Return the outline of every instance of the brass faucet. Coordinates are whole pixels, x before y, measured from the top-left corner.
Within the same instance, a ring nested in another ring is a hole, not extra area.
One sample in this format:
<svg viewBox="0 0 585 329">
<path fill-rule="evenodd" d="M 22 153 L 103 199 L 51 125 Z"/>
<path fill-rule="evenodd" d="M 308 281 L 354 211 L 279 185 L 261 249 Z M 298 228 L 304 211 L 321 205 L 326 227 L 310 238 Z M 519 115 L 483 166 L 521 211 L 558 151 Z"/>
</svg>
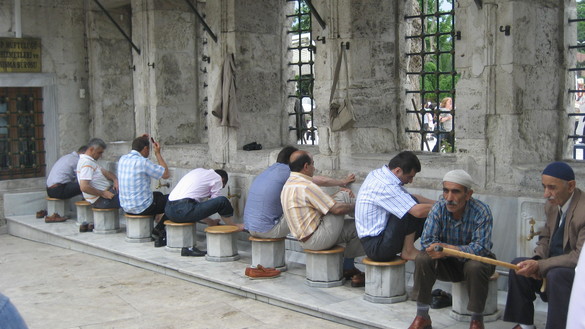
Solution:
<svg viewBox="0 0 585 329">
<path fill-rule="evenodd" d="M 230 190 L 230 186 L 228 186 L 228 191 L 227 198 L 230 199 L 236 197 L 234 198 L 239 198 L 242 196 L 238 193 L 239 194 L 231 194 Z"/>
<path fill-rule="evenodd" d="M 160 189 L 161 187 L 165 187 L 170 188 L 170 182 L 164 183 L 166 184 L 162 184 L 161 180 L 159 178 L 158 182 L 158 186 L 157 184 L 156 189 Z"/>
<path fill-rule="evenodd" d="M 534 218 L 531 218 L 529 222 L 530 226 L 530 229 L 528 237 L 525 239 L 528 241 L 532 240 L 535 236 L 537 236 L 541 234 L 541 231 L 535 232 L 534 230 L 534 226 L 536 222 L 535 222 Z"/>
</svg>

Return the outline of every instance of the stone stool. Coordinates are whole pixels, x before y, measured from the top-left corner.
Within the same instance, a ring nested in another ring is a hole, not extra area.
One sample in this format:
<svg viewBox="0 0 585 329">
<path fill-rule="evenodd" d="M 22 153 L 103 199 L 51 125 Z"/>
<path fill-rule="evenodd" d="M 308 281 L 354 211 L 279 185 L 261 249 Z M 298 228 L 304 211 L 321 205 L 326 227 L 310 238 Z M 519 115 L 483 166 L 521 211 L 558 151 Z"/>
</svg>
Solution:
<svg viewBox="0 0 585 329">
<path fill-rule="evenodd" d="M 339 246 L 334 246 L 333 248 L 326 250 L 316 250 L 304 249 L 306 256 L 306 284 L 313 287 L 325 288 L 343 285 L 345 280 L 343 276 L 343 254 L 346 248 Z"/>
<path fill-rule="evenodd" d="M 467 309 L 467 305 L 469 300 L 467 286 L 465 281 L 452 283 L 452 310 L 449 315 L 458 321 L 464 321 L 469 322 L 471 319 L 471 314 Z M 497 306 L 497 294 L 498 292 L 497 281 L 499 277 L 499 273 L 495 272 L 489 279 L 488 294 L 484 311 L 484 321 L 487 322 L 495 321 L 501 316 Z"/>
<path fill-rule="evenodd" d="M 124 241 L 134 243 L 148 242 L 152 241 L 151 234 L 153 227 L 154 215 L 132 215 L 125 213 L 126 223 L 126 237 Z"/>
<path fill-rule="evenodd" d="M 250 236 L 249 239 L 252 245 L 252 267 L 257 266 L 258 264 L 268 268 L 275 268 L 281 271 L 286 271 L 287 268 L 285 262 L 285 238 L 261 238 Z"/>
<path fill-rule="evenodd" d="M 235 261 L 241 258 L 238 252 L 236 242 L 236 234 L 238 230 L 237 226 L 227 225 L 217 225 L 215 226 L 210 226 L 205 228 L 207 244 L 207 251 L 206 260 L 214 262 L 220 262 Z"/>
<path fill-rule="evenodd" d="M 76 201 L 75 203 L 76 207 L 77 219 L 77 224 L 80 225 L 84 222 L 90 223 L 94 223 L 93 216 L 93 212 L 91 208 L 91 204 L 87 201 L 81 200 L 83 201 Z"/>
<path fill-rule="evenodd" d="M 119 216 L 119 209 L 117 208 L 102 209 L 96 208 L 92 208 L 93 212 L 94 224 L 94 228 L 93 232 L 100 234 L 108 234 L 117 233 L 120 231 Z"/>
<path fill-rule="evenodd" d="M 47 203 L 47 212 L 49 216 L 54 215 L 52 214 L 57 213 L 61 216 L 65 216 L 66 202 L 66 200 L 54 198 L 46 197 Z"/>
<path fill-rule="evenodd" d="M 165 224 L 167 244 L 165 248 L 167 251 L 176 252 L 181 252 L 181 249 L 185 247 L 189 248 L 195 245 L 194 235 L 194 231 L 195 223 L 180 223 L 174 222 L 170 220 L 165 220 L 164 224 Z"/>
<path fill-rule="evenodd" d="M 365 292 L 364 299 L 370 302 L 387 304 L 401 302 L 407 299 L 406 289 L 405 266 L 406 260 L 400 259 L 387 262 L 377 262 L 365 257 L 362 262 L 366 265 L 365 274 Z"/>
</svg>

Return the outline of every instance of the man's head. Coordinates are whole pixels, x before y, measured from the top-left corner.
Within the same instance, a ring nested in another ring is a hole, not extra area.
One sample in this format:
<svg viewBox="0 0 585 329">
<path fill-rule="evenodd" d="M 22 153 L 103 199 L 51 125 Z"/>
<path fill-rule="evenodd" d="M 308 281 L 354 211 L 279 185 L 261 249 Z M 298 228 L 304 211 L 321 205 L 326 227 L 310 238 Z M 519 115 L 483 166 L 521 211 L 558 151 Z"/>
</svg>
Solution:
<svg viewBox="0 0 585 329">
<path fill-rule="evenodd" d="M 552 162 L 544 170 L 541 177 L 544 190 L 544 196 L 552 205 L 563 206 L 571 196 L 575 189 L 576 184 L 574 172 L 568 164 L 563 162 Z"/>
<path fill-rule="evenodd" d="M 312 157 L 308 152 L 300 150 L 296 150 L 298 151 L 293 152 L 290 158 L 289 166 L 292 172 L 298 172 L 305 175 L 312 177 L 314 174 L 315 169 L 314 164 Z"/>
<path fill-rule="evenodd" d="M 228 181 L 228 175 L 226 171 L 218 169 L 215 170 L 215 171 L 222 179 L 223 187 L 225 187 Z"/>
<path fill-rule="evenodd" d="M 453 170 L 445 174 L 443 181 L 443 196 L 446 201 L 447 210 L 452 213 L 455 219 L 460 219 L 464 212 L 467 201 L 469 201 L 473 193 L 472 187 L 473 183 L 473 179 L 471 177 L 466 171 L 457 169 L 459 170 Z"/>
<path fill-rule="evenodd" d="M 86 151 L 88 147 L 87 145 L 84 145 L 80 147 L 77 151 L 78 154 L 84 154 Z"/>
<path fill-rule="evenodd" d="M 298 150 L 296 147 L 290 146 L 285 146 L 279 153 L 277 157 L 277 163 L 288 164 L 289 164 L 290 158 L 290 157 L 294 152 Z"/>
<path fill-rule="evenodd" d="M 94 138 L 89 141 L 87 145 L 87 149 L 85 152 L 85 154 L 91 157 L 96 160 L 98 160 L 102 155 L 104 151 L 107 147 L 106 143 L 101 139 L 97 138 Z"/>
<path fill-rule="evenodd" d="M 399 179 L 403 184 L 407 184 L 412 182 L 416 174 L 421 171 L 421 166 L 420 162 L 418 158 L 413 152 L 407 151 L 403 151 L 390 160 L 388 167 Z"/>
<path fill-rule="evenodd" d="M 149 138 L 147 135 L 143 135 L 134 139 L 132 143 L 132 150 L 134 150 L 140 153 L 141 153 L 142 156 L 147 158 L 149 156 L 150 148 L 150 143 Z"/>
</svg>

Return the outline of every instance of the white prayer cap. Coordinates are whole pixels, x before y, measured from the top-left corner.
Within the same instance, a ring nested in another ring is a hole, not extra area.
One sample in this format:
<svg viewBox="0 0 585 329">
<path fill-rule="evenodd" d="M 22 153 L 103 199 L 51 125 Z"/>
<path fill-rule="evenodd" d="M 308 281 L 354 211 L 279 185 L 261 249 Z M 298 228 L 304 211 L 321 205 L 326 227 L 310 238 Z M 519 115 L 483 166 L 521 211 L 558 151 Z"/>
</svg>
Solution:
<svg viewBox="0 0 585 329">
<path fill-rule="evenodd" d="M 468 188 L 471 189 L 474 182 L 473 181 L 472 177 L 465 171 L 460 169 L 455 169 L 457 170 L 448 171 L 450 172 L 446 173 L 443 179 L 443 182 L 447 181 L 459 184 Z"/>
</svg>

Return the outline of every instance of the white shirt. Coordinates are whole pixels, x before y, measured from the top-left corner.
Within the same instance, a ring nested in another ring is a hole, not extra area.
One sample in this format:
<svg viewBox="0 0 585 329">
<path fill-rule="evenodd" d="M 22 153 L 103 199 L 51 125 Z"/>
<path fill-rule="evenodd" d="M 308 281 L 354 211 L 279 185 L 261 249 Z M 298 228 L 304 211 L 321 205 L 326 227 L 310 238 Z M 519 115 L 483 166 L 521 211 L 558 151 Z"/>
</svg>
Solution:
<svg viewBox="0 0 585 329">
<path fill-rule="evenodd" d="M 585 253 L 582 249 L 575 271 L 575 274 L 571 294 L 567 319 L 566 328 L 577 329 L 585 329 L 585 307 Z"/>
<path fill-rule="evenodd" d="M 97 162 L 97 161 L 90 156 L 81 153 L 77 166 L 77 177 L 80 184 L 82 180 L 85 181 L 90 181 L 90 186 L 98 190 L 103 191 L 108 190 L 111 186 L 111 182 L 104 176 L 102 172 L 102 168 Z M 83 192 L 83 197 L 89 202 L 93 204 L 100 197 Z"/>
<path fill-rule="evenodd" d="M 175 201 L 187 198 L 193 199 L 200 202 L 207 198 L 214 198 L 220 196 L 220 191 L 223 187 L 222 177 L 212 169 L 197 168 L 191 171 L 181 178 L 179 182 L 169 195 L 168 201 Z"/>
</svg>

